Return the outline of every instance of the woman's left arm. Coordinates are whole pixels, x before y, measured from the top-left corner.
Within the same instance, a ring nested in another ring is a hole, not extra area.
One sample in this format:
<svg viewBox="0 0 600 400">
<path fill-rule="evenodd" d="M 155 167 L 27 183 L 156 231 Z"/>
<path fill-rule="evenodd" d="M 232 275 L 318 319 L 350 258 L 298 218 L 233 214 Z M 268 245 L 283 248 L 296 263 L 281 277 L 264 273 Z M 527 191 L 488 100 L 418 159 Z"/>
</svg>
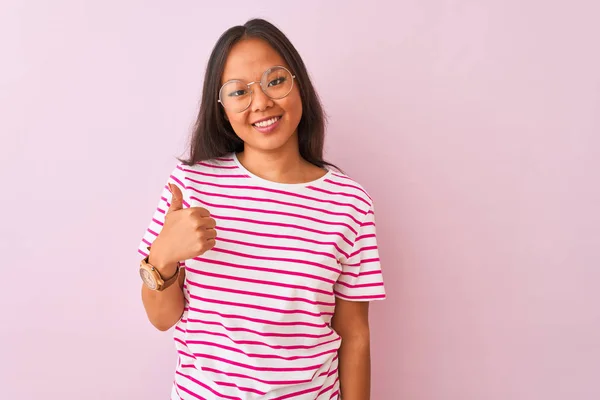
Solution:
<svg viewBox="0 0 600 400">
<path fill-rule="evenodd" d="M 370 400 L 370 334 L 368 318 L 369 303 L 349 301 L 336 298 L 336 303 L 334 315 L 332 319 L 332 328 L 343 338 L 339 352 L 339 373 L 341 397 L 344 400 Z"/>
</svg>

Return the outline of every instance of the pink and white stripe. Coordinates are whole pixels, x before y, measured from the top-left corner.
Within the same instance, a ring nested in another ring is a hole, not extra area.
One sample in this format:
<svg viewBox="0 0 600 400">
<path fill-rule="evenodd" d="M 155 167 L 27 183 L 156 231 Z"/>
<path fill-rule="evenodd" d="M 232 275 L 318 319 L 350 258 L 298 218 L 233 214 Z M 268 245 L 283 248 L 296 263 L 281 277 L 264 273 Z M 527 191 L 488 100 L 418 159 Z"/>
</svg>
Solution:
<svg viewBox="0 0 600 400">
<path fill-rule="evenodd" d="M 355 302 L 385 299 L 385 293 L 377 244 L 375 217 L 372 199 L 360 185 L 345 175 L 330 171 L 321 179 L 305 184 L 280 184 L 264 180 L 247 171 L 233 155 L 206 161 L 191 166 L 177 165 L 168 181 L 182 188 L 185 207 L 202 207 L 208 209 L 217 223 L 217 242 L 214 248 L 201 256 L 184 261 L 186 270 L 185 296 L 187 304 L 182 317 L 174 329 L 175 346 L 179 355 L 171 399 L 258 399 L 327 400 L 339 398 L 339 386 L 337 353 L 341 340 L 330 324 L 335 308 L 335 297 Z M 172 195 L 165 186 L 149 226 L 140 244 L 139 251 L 142 256 L 160 233 Z"/>
</svg>

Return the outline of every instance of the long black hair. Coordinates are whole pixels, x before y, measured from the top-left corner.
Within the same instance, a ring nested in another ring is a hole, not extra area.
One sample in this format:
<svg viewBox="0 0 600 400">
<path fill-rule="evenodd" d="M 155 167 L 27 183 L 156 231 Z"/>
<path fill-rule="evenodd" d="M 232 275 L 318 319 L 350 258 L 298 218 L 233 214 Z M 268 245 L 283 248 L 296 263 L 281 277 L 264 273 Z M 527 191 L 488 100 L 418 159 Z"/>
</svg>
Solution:
<svg viewBox="0 0 600 400">
<path fill-rule="evenodd" d="M 274 25 L 262 19 L 251 19 L 243 25 L 233 27 L 224 32 L 218 40 L 209 58 L 206 70 L 201 101 L 198 115 L 191 138 L 189 149 L 189 158 L 181 161 L 188 165 L 218 157 L 222 157 L 230 153 L 243 151 L 244 143 L 235 133 L 230 123 L 226 120 L 224 110 L 217 101 L 224 67 L 231 48 L 240 41 L 247 38 L 257 38 L 266 41 L 273 49 L 279 53 L 296 76 L 302 103 L 302 115 L 297 129 L 300 155 L 307 161 L 319 167 L 331 166 L 339 170 L 336 166 L 323 160 L 323 153 L 325 130 L 325 116 L 321 102 L 313 86 L 301 57 L 287 37 Z"/>
</svg>

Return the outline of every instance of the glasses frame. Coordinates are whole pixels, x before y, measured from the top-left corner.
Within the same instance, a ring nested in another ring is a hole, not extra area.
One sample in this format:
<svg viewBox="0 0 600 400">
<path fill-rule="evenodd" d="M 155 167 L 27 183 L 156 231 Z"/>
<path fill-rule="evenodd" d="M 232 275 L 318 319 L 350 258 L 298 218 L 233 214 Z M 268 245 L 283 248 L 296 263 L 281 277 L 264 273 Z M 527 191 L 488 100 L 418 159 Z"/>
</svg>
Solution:
<svg viewBox="0 0 600 400">
<path fill-rule="evenodd" d="M 238 82 L 246 85 L 250 94 L 250 99 L 247 106 L 243 109 L 239 111 L 231 111 L 233 112 L 240 113 L 246 111 L 250 106 L 252 104 L 254 91 L 252 90 L 251 86 L 257 83 L 260 85 L 261 89 L 265 95 L 271 99 L 276 100 L 282 99 L 289 95 L 294 87 L 294 83 L 296 76 L 292 74 L 290 70 L 285 67 L 280 65 L 276 65 L 266 70 L 262 75 L 260 80 L 251 82 L 246 84 L 241 80 L 236 79 L 230 80 L 224 83 L 219 90 L 218 97 L 218 101 L 226 110 L 226 108 L 221 98 L 222 89 L 227 85 L 234 82 Z M 278 97 L 273 97 L 268 94 L 263 86 L 263 81 L 269 73 L 275 69 L 283 69 L 290 75 L 292 79 L 292 83 L 289 91 L 285 95 Z"/>
</svg>

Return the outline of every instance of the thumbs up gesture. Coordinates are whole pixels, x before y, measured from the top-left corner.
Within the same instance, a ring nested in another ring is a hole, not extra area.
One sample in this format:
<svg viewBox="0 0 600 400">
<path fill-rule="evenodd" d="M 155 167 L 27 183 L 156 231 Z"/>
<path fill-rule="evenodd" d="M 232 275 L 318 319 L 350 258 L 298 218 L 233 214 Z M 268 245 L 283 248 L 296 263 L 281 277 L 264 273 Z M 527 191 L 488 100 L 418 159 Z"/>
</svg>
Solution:
<svg viewBox="0 0 600 400">
<path fill-rule="evenodd" d="M 151 247 L 151 262 L 160 270 L 181 261 L 199 256 L 214 247 L 216 235 L 216 221 L 210 217 L 209 211 L 201 207 L 192 207 L 183 209 L 183 194 L 177 185 L 169 184 L 172 195 L 171 204 L 166 214 L 163 228 Z"/>
</svg>

